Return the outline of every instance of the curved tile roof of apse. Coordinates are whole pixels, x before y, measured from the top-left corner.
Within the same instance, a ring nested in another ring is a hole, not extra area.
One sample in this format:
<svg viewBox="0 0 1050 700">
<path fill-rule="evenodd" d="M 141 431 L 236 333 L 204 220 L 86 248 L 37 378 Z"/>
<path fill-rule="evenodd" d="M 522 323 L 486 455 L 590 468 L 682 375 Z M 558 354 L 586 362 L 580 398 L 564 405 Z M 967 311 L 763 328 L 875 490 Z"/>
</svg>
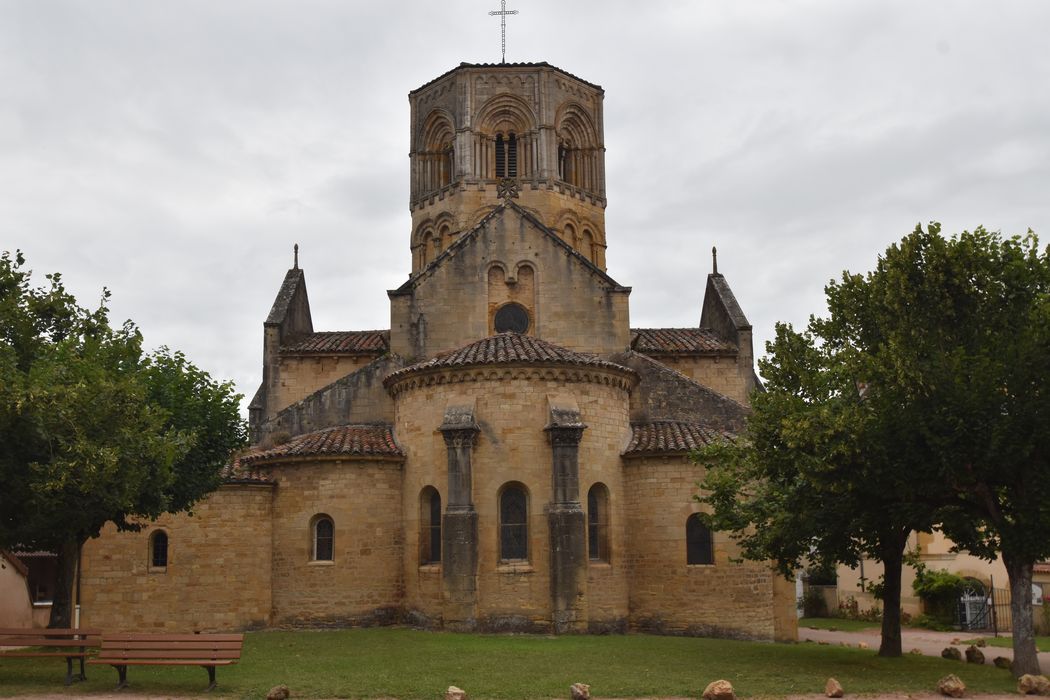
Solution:
<svg viewBox="0 0 1050 700">
<path fill-rule="evenodd" d="M 645 354 L 712 354 L 737 353 L 737 347 L 725 341 L 709 329 L 699 328 L 644 328 L 640 329 L 632 329 L 631 349 Z"/>
<path fill-rule="evenodd" d="M 576 352 L 531 336 L 508 332 L 491 336 L 417 364 L 412 365 L 391 374 L 383 382 L 387 385 L 406 375 L 423 370 L 505 364 L 563 364 L 601 368 L 634 374 L 633 370 L 602 359 L 595 355 Z"/>
<path fill-rule="evenodd" d="M 729 432 L 716 430 L 699 424 L 677 421 L 655 421 L 653 422 L 632 424 L 632 434 L 630 442 L 623 452 L 624 456 L 678 452 L 688 452 L 724 439 L 729 439 L 734 436 Z"/>
<path fill-rule="evenodd" d="M 325 429 L 297 436 L 282 444 L 241 456 L 239 461 L 242 466 L 246 466 L 293 457 L 404 457 L 403 453 L 394 440 L 390 425 L 344 425 Z"/>
<path fill-rule="evenodd" d="M 365 331 L 347 331 L 319 332 L 293 337 L 287 345 L 280 346 L 281 352 L 296 354 L 366 354 L 385 353 L 389 348 L 389 330 L 367 330 Z"/>
</svg>

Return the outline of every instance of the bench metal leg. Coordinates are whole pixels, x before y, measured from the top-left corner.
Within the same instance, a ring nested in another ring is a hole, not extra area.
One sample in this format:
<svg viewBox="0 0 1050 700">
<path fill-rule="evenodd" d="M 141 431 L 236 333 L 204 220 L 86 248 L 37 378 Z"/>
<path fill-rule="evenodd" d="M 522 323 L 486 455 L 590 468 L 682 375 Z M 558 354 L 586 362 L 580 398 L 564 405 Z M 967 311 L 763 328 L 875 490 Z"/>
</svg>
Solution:
<svg viewBox="0 0 1050 700">
<path fill-rule="evenodd" d="M 73 681 L 73 657 L 66 657 L 67 665 L 67 672 L 65 681 L 65 685 L 68 686 L 72 685 Z"/>
<path fill-rule="evenodd" d="M 127 665 L 114 665 L 113 667 L 117 670 L 118 674 L 118 684 L 115 690 L 120 690 L 128 686 L 127 679 Z"/>
<path fill-rule="evenodd" d="M 209 692 L 216 687 L 216 667 L 212 666 L 204 666 L 208 673 L 209 677 L 209 685 L 204 692 Z"/>
<path fill-rule="evenodd" d="M 87 681 L 85 670 L 85 656 L 83 655 L 85 652 L 85 648 L 81 647 L 81 656 L 79 656 L 80 673 L 79 680 L 82 681 Z"/>
</svg>

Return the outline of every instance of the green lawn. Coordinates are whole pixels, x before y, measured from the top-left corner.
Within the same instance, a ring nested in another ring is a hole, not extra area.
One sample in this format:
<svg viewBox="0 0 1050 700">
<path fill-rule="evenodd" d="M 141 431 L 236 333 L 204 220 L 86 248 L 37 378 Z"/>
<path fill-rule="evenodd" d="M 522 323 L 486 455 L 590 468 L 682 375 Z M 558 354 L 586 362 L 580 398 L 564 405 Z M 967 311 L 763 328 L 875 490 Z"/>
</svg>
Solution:
<svg viewBox="0 0 1050 700">
<path fill-rule="evenodd" d="M 218 670 L 218 696 L 260 698 L 275 684 L 286 683 L 295 697 L 408 698 L 438 699 L 448 685 L 459 685 L 475 699 L 568 697 L 568 685 L 577 681 L 591 684 L 595 697 L 698 696 L 708 682 L 722 677 L 731 681 L 741 696 L 772 696 L 821 692 L 828 675 L 840 679 L 849 694 L 885 691 L 935 691 L 936 681 L 948 672 L 960 675 L 973 692 L 1016 692 L 1010 674 L 990 666 L 974 667 L 931 657 L 878 658 L 873 651 L 812 644 L 778 644 L 638 635 L 614 636 L 500 636 L 427 632 L 395 628 L 330 631 L 262 632 L 247 635 L 242 663 Z M 89 681 L 63 688 L 64 662 L 45 659 L 0 659 L 0 696 L 63 692 L 72 697 L 113 690 L 117 673 L 108 666 L 89 666 Z M 130 692 L 171 696 L 199 694 L 206 685 L 206 673 L 198 667 L 159 668 L 130 667 Z"/>
<path fill-rule="evenodd" d="M 988 646 L 1008 648 L 1012 648 L 1012 637 L 1006 632 L 1005 636 L 995 637 L 986 637 L 984 638 Z M 1050 651 L 1050 637 L 1046 636 L 1037 636 L 1036 641 L 1037 649 L 1042 652 L 1045 651 Z"/>
<path fill-rule="evenodd" d="M 851 631 L 878 630 L 882 626 L 877 622 L 864 621 L 841 618 L 801 618 L 798 626 L 812 629 L 840 631 Z"/>
</svg>

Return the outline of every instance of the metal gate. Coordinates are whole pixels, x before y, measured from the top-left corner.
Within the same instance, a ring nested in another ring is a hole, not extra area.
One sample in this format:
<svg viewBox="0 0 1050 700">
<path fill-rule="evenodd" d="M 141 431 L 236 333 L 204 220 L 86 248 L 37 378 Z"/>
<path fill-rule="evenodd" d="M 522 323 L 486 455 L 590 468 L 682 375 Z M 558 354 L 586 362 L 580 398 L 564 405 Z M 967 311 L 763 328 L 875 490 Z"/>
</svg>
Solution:
<svg viewBox="0 0 1050 700">
<path fill-rule="evenodd" d="M 991 612 L 993 608 L 985 587 L 980 581 L 968 578 L 958 600 L 957 613 L 957 620 L 961 630 L 974 631 L 990 630 L 994 627 Z"/>
</svg>

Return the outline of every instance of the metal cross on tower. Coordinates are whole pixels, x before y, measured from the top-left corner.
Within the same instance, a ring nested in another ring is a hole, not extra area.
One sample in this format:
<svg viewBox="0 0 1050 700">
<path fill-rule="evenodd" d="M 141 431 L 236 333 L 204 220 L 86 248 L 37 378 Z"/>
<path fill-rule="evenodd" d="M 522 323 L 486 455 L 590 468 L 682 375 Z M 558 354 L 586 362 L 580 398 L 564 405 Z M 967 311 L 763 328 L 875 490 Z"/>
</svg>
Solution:
<svg viewBox="0 0 1050 700">
<path fill-rule="evenodd" d="M 506 0 L 501 0 L 501 11 L 489 11 L 488 15 L 493 16 L 498 15 L 501 19 L 501 44 L 502 56 L 501 63 L 506 63 L 505 57 L 506 49 L 506 16 L 518 14 L 518 10 L 506 10 Z"/>
</svg>

